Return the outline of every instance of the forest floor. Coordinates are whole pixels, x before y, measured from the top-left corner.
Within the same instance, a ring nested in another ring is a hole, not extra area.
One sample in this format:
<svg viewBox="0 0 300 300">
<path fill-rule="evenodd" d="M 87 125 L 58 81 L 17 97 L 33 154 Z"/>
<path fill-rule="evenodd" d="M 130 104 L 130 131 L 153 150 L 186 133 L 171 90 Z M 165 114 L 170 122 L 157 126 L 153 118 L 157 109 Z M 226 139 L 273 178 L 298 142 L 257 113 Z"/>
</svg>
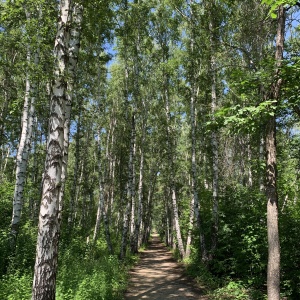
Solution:
<svg viewBox="0 0 300 300">
<path fill-rule="evenodd" d="M 210 299 L 202 293 L 204 292 L 196 286 L 194 281 L 186 275 L 184 273 L 184 267 L 176 262 L 168 250 L 160 241 L 158 235 L 154 235 L 147 250 L 143 251 L 141 254 L 139 262 L 130 272 L 129 286 L 125 294 L 125 300 L 132 300 L 144 299 L 153 300 L 163 300 L 167 299 L 194 300 L 198 299 L 205 300 Z"/>
</svg>

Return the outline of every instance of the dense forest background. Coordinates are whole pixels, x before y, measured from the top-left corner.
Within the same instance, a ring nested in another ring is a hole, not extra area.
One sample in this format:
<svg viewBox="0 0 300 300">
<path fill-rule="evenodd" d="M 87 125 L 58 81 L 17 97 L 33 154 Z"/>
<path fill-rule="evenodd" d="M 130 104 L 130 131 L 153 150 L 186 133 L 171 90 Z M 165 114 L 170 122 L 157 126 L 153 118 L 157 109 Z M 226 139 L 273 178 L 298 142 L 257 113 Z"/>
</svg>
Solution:
<svg viewBox="0 0 300 300">
<path fill-rule="evenodd" d="M 157 230 L 166 245 L 173 249 L 175 257 L 185 262 L 188 272 L 206 286 L 212 299 L 265 299 L 267 294 L 269 299 L 300 299 L 300 202 L 299 195 L 300 155 L 300 62 L 299 1 L 219 0 L 134 0 L 96 1 L 8 0 L 0 4 L 0 298 L 14 300 L 29 299 L 33 290 L 33 299 L 55 299 L 47 294 L 52 288 L 56 293 L 56 299 L 121 299 L 126 285 L 126 272 L 135 260 L 139 248 L 146 245 L 152 231 Z M 47 285 L 42 296 L 37 290 L 42 283 Z M 40 265 L 46 265 L 46 271 L 37 270 Z"/>
</svg>

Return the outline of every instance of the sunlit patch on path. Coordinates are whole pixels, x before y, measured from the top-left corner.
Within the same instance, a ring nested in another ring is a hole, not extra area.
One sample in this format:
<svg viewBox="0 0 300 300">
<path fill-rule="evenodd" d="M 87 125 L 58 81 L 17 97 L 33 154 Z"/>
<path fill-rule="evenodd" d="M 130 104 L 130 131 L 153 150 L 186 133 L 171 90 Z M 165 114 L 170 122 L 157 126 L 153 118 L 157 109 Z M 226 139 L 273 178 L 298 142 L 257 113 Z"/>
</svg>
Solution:
<svg viewBox="0 0 300 300">
<path fill-rule="evenodd" d="M 207 299 L 209 298 L 201 294 L 201 290 L 196 288 L 191 280 L 183 274 L 183 269 L 172 257 L 170 252 L 163 245 L 159 240 L 158 236 L 154 235 L 151 243 L 148 249 L 142 253 L 139 264 L 130 272 L 130 282 L 129 287 L 125 295 L 125 300 L 130 300 L 147 299 L 151 300 L 178 299 L 182 300 L 193 299 Z"/>
</svg>

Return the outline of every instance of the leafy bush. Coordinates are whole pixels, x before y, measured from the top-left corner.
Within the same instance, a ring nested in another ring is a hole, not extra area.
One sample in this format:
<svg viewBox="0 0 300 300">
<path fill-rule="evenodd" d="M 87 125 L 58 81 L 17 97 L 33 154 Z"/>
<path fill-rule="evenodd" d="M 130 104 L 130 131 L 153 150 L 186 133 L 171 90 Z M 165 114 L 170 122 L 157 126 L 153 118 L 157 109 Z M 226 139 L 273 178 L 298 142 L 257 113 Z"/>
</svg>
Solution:
<svg viewBox="0 0 300 300">
<path fill-rule="evenodd" d="M 78 240 L 75 240 L 73 246 L 71 245 L 62 253 L 60 259 L 61 265 L 59 268 L 57 286 L 57 300 L 81 300 L 85 299 L 96 300 L 106 300 L 121 299 L 121 296 L 126 286 L 126 279 L 127 270 L 124 264 L 118 259 L 116 255 L 110 255 L 102 248 L 103 244 L 100 237 L 100 241 L 94 246 L 87 246 L 82 240 L 81 244 Z"/>
<path fill-rule="evenodd" d="M 0 279 L 0 299 L 13 300 L 27 300 L 31 299 L 32 281 L 32 274 L 30 273 L 25 274 L 21 275 L 18 271 L 14 274 L 10 274 L 5 276 L 4 275 L 1 281 Z"/>
<path fill-rule="evenodd" d="M 230 281 L 227 285 L 214 291 L 212 294 L 212 299 L 217 300 L 233 299 L 240 300 L 248 300 L 249 298 L 248 292 L 241 282 L 238 282 Z"/>
</svg>

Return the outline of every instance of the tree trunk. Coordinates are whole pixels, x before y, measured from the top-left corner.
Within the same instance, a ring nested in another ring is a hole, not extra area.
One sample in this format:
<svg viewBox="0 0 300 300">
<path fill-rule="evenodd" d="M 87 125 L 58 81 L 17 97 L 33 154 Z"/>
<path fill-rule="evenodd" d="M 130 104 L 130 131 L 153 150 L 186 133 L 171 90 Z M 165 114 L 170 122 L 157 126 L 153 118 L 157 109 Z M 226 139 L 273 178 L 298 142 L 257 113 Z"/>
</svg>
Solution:
<svg viewBox="0 0 300 300">
<path fill-rule="evenodd" d="M 98 133 L 98 153 L 97 157 L 98 163 L 99 185 L 99 199 L 97 213 L 96 222 L 94 231 L 93 240 L 94 244 L 96 242 L 100 226 L 101 216 L 103 216 L 104 225 L 105 231 L 105 235 L 108 248 L 110 253 L 112 254 L 113 250 L 110 235 L 109 224 L 106 211 L 104 205 L 105 200 L 104 189 L 105 184 L 104 180 L 102 164 L 101 149 L 100 138 L 101 130 L 99 130 Z"/>
<path fill-rule="evenodd" d="M 68 157 L 69 139 L 70 127 L 71 109 L 73 93 L 74 86 L 75 82 L 76 70 L 78 59 L 80 43 L 80 37 L 82 21 L 83 13 L 83 7 L 76 3 L 72 4 L 72 9 L 71 20 L 72 26 L 69 34 L 68 49 L 68 55 L 67 74 L 68 78 L 66 94 L 65 110 L 64 129 L 64 152 L 62 168 L 61 183 L 62 185 L 60 190 L 59 201 L 59 218 L 61 221 L 61 213 L 63 209 L 63 200 L 65 185 L 67 174 Z"/>
<path fill-rule="evenodd" d="M 99 186 L 99 199 L 98 203 L 96 220 L 93 237 L 93 242 L 95 243 L 97 239 L 100 226 L 101 218 L 103 214 L 104 204 L 104 186 L 102 170 L 101 146 L 100 141 L 101 130 L 98 130 L 98 139 L 97 144 L 98 142 L 97 156 L 98 166 Z"/>
<path fill-rule="evenodd" d="M 24 105 L 23 109 L 22 124 L 22 130 L 16 160 L 17 160 L 16 173 L 16 180 L 14 193 L 13 206 L 13 213 L 11 225 L 12 249 L 14 249 L 19 228 L 23 203 L 23 195 L 25 184 L 29 154 L 31 147 L 31 141 L 33 129 L 34 120 L 35 107 L 36 85 L 32 83 L 30 77 L 29 70 L 26 76 L 26 85 Z M 28 66 L 31 62 L 31 54 L 28 48 L 27 56 L 27 60 Z M 38 54 L 36 54 L 34 63 L 38 64 Z"/>
<path fill-rule="evenodd" d="M 213 221 L 212 230 L 212 237 L 211 254 L 212 256 L 217 247 L 218 231 L 218 178 L 218 138 L 216 130 L 212 129 L 211 137 L 212 155 L 212 167 L 213 177 L 212 184 L 213 200 L 212 217 Z M 210 63 L 211 85 L 211 105 L 212 121 L 214 121 L 214 114 L 216 110 L 217 104 L 216 76 L 216 70 L 215 47 L 215 27 L 212 12 L 212 10 L 215 6 L 213 1 L 212 1 L 210 10 L 209 15 L 210 14 L 209 28 L 211 53 L 210 54 Z"/>
<path fill-rule="evenodd" d="M 267 170 L 266 195 L 267 195 L 267 218 L 268 240 L 268 271 L 267 275 L 268 299 L 280 300 L 280 247 L 278 225 L 278 200 L 276 184 L 276 140 L 275 117 L 271 117 L 268 123 L 266 128 L 267 132 L 266 136 Z"/>
<path fill-rule="evenodd" d="M 200 204 L 198 196 L 197 185 L 197 173 L 196 150 L 196 132 L 197 128 L 196 115 L 196 97 L 197 93 L 196 80 L 196 71 L 192 63 L 191 70 L 191 88 L 190 111 L 191 140 L 191 186 L 192 194 L 190 205 L 190 216 L 188 234 L 186 246 L 186 257 L 190 257 L 190 252 L 191 238 L 194 220 L 195 216 L 199 232 L 201 254 L 204 261 L 207 257 L 204 235 L 202 231 L 201 217 L 200 210 Z M 195 47 L 194 17 L 193 10 L 192 6 L 194 2 L 193 0 L 190 1 L 191 26 L 191 30 L 190 49 L 192 57 L 195 55 L 194 47 Z"/>
<path fill-rule="evenodd" d="M 171 143 L 170 110 L 169 105 L 169 101 L 168 97 L 169 97 L 167 89 L 165 91 L 165 104 L 166 108 L 167 128 L 167 147 L 168 155 L 170 166 L 170 175 L 169 173 L 170 179 L 170 186 L 173 211 L 173 219 L 176 235 L 178 246 L 179 251 L 182 258 L 185 257 L 185 252 L 183 244 L 183 242 L 181 234 L 181 230 L 179 222 L 179 218 L 177 201 L 175 184 L 174 177 L 175 179 L 174 168 L 174 163 L 172 147 Z"/>
<path fill-rule="evenodd" d="M 76 128 L 75 145 L 75 160 L 74 169 L 73 182 L 70 193 L 69 211 L 68 214 L 68 225 L 70 233 L 72 231 L 74 215 L 77 190 L 78 182 L 78 175 L 80 167 L 79 165 L 80 159 L 80 147 L 81 127 L 81 108 L 80 101 L 79 106 L 79 113 L 78 120 Z"/>
<path fill-rule="evenodd" d="M 62 184 L 63 161 L 65 152 L 64 146 L 64 134 L 66 106 L 70 100 L 67 91 L 67 78 L 73 77 L 75 73 L 66 74 L 68 66 L 67 61 L 69 53 L 69 49 L 78 50 L 79 45 L 69 45 L 69 38 L 68 27 L 72 10 L 71 1 L 66 0 L 61 2 L 60 9 L 60 15 L 55 43 L 55 52 L 56 62 L 50 109 L 49 127 L 48 131 L 47 152 L 43 184 L 42 197 L 39 218 L 39 222 L 34 275 L 32 295 L 32 300 L 39 300 L 44 299 L 51 300 L 55 300 L 55 293 L 57 266 L 59 233 L 60 231 L 59 212 L 60 195 Z M 73 17 L 76 24 L 77 18 L 81 19 L 81 14 L 76 15 L 76 8 Z M 74 69 L 77 63 L 74 62 Z"/>
<path fill-rule="evenodd" d="M 121 245 L 120 258 L 122 259 L 125 257 L 126 253 L 128 234 L 128 230 L 130 230 L 129 226 L 131 227 L 132 225 L 131 223 L 129 224 L 130 218 L 134 217 L 133 216 L 132 205 L 134 205 L 135 188 L 133 184 L 134 184 L 134 169 L 135 147 L 135 135 L 136 137 L 135 128 L 135 114 L 133 113 L 131 120 L 131 127 L 130 146 L 129 161 L 128 168 L 128 172 L 127 195 L 127 200 L 126 209 L 123 220 L 123 225 L 122 240 Z"/>
<path fill-rule="evenodd" d="M 136 138 L 135 117 L 135 112 L 132 118 L 131 135 L 131 145 L 130 149 L 132 149 L 132 155 L 130 155 L 131 165 L 130 169 L 131 175 L 129 175 L 129 188 L 131 192 L 130 198 L 131 204 L 131 210 L 130 229 L 130 241 L 133 245 L 135 226 L 135 216 L 136 212 L 135 193 L 135 181 L 136 183 L 135 176 L 135 167 L 136 147 Z"/>
<path fill-rule="evenodd" d="M 276 115 L 273 111 L 274 115 L 270 115 L 266 128 L 266 185 L 267 207 L 267 220 L 268 242 L 268 260 L 267 283 L 267 287 L 268 299 L 273 300 L 280 300 L 280 247 L 278 223 L 278 205 L 276 163 Z M 275 54 L 276 70 L 274 77 L 274 82 L 268 95 L 266 100 L 273 100 L 277 101 L 269 107 L 272 111 L 276 109 L 276 104 L 280 98 L 280 91 L 282 84 L 282 80 L 280 77 L 280 68 L 282 64 L 284 41 L 285 19 L 285 10 L 283 4 L 278 7 L 277 27 L 276 50 Z"/>
<path fill-rule="evenodd" d="M 142 219 L 143 207 L 143 180 L 144 160 L 144 153 L 142 149 L 141 148 L 140 168 L 139 173 L 140 173 L 139 177 L 138 196 L 138 206 L 137 217 L 134 234 L 132 252 L 134 253 L 138 253 L 138 245 L 140 229 Z M 143 136 L 142 143 L 143 146 L 145 141 L 144 137 Z"/>
</svg>

